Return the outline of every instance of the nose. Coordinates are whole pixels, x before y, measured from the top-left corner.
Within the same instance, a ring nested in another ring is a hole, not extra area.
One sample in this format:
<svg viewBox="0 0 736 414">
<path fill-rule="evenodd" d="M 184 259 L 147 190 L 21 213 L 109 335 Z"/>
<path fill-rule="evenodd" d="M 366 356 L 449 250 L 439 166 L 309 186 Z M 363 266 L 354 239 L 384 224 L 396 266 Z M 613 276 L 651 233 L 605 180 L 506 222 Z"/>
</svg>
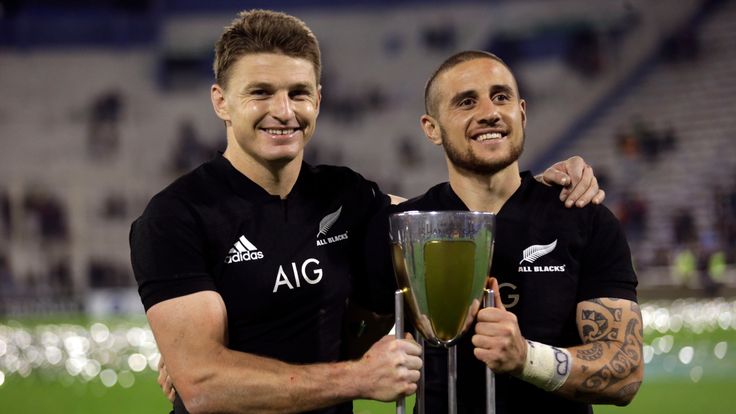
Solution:
<svg viewBox="0 0 736 414">
<path fill-rule="evenodd" d="M 479 107 L 478 117 L 478 122 L 482 123 L 493 124 L 497 123 L 499 121 L 500 117 L 498 110 L 498 106 L 494 104 L 491 98 L 487 98 L 485 99 L 481 99 Z"/>
<path fill-rule="evenodd" d="M 282 122 L 287 122 L 294 118 L 294 111 L 291 99 L 287 91 L 280 91 L 273 96 L 269 110 L 271 116 Z"/>
</svg>

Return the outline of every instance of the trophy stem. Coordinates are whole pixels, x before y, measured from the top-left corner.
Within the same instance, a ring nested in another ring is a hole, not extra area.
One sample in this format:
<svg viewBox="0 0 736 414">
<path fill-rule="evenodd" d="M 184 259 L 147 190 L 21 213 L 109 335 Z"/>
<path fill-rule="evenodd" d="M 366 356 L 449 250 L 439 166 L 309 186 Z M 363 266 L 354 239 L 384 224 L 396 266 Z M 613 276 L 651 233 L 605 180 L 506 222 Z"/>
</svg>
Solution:
<svg viewBox="0 0 736 414">
<path fill-rule="evenodd" d="M 403 292 L 400 288 L 395 291 L 394 303 L 395 309 L 395 335 L 396 339 L 402 339 L 404 331 L 404 323 L 403 300 Z M 400 397 L 396 402 L 396 414 L 405 414 L 406 410 L 406 402 L 404 397 Z"/>
<path fill-rule="evenodd" d="M 417 391 L 415 403 L 417 414 L 425 414 L 424 392 L 425 386 L 425 375 L 424 356 L 425 342 L 423 337 L 417 328 L 415 334 L 418 342 L 422 349 L 421 360 L 422 358 L 422 367 L 420 371 L 420 378 Z"/>
<path fill-rule="evenodd" d="M 448 414 L 457 414 L 457 346 L 451 346 L 448 350 Z"/>
<path fill-rule="evenodd" d="M 486 414 L 495 414 L 495 377 L 493 372 L 487 365 L 485 369 L 486 385 L 485 400 Z M 488 289 L 484 289 L 483 303 L 483 307 L 495 307 L 493 290 Z"/>
</svg>

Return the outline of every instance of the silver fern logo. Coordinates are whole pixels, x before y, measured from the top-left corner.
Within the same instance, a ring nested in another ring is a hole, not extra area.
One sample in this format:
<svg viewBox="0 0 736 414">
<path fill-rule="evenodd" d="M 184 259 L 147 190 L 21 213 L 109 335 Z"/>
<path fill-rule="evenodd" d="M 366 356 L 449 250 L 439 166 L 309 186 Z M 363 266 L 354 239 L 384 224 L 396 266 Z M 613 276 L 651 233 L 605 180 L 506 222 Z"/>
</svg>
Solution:
<svg viewBox="0 0 736 414">
<path fill-rule="evenodd" d="M 342 209 L 341 205 L 336 211 L 325 216 L 320 222 L 317 237 L 321 236 L 326 235 L 329 230 L 338 219 Z"/>
<path fill-rule="evenodd" d="M 327 237 L 327 234 L 331 228 L 337 221 L 340 215 L 342 209 L 341 205 L 336 211 L 329 214 L 320 221 L 319 228 L 317 235 L 316 246 L 324 246 L 333 243 L 348 240 L 348 229 L 343 233 Z M 322 238 L 319 236 L 325 236 Z"/>
<path fill-rule="evenodd" d="M 553 251 L 557 244 L 557 239 L 551 243 L 546 245 L 533 245 L 527 248 L 523 252 L 523 258 L 519 264 L 526 262 L 530 263 L 534 263 L 537 259 Z"/>
</svg>

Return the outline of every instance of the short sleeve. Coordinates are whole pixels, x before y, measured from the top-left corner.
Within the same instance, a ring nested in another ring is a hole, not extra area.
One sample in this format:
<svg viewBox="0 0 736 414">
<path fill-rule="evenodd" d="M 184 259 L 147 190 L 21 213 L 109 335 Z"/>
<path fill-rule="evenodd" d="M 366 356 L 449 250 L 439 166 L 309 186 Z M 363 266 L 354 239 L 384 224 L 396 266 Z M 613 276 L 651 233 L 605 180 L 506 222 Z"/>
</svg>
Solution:
<svg viewBox="0 0 736 414">
<path fill-rule="evenodd" d="M 593 206 L 594 212 L 589 225 L 590 230 L 588 242 L 584 248 L 581 260 L 581 281 L 578 296 L 579 301 L 600 297 L 609 297 L 637 301 L 636 293 L 637 279 L 632 263 L 630 249 L 620 224 L 613 214 L 603 206 Z"/>
<path fill-rule="evenodd" d="M 211 276 L 207 271 L 204 257 L 203 236 L 198 230 L 195 218 L 183 204 L 154 198 L 142 216 L 132 224 L 130 234 L 131 261 L 135 277 L 137 281 L 142 302 L 146 310 L 157 303 L 169 299 L 205 290 L 216 290 Z"/>
</svg>

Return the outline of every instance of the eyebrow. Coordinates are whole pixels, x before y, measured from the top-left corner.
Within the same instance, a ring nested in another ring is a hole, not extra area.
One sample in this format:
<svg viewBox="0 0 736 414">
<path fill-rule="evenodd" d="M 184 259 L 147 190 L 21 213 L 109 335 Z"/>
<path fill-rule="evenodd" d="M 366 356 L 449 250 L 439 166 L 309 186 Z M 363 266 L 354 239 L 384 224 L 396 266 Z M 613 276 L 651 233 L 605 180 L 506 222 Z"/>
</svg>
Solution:
<svg viewBox="0 0 736 414">
<path fill-rule="evenodd" d="M 314 90 L 312 84 L 303 82 L 301 82 L 294 84 L 290 85 L 289 89 L 292 90 L 306 90 L 310 91 L 310 92 Z"/>
<path fill-rule="evenodd" d="M 494 95 L 498 93 L 505 93 L 511 96 L 515 96 L 513 88 L 511 86 L 504 84 L 500 84 L 502 85 L 493 85 L 490 90 L 491 95 Z"/>
<path fill-rule="evenodd" d="M 275 85 L 267 82 L 253 82 L 245 85 L 244 90 L 263 89 L 269 90 L 276 89 Z M 309 83 L 303 82 L 299 82 L 294 84 L 290 84 L 288 87 L 289 90 L 306 90 L 310 91 L 310 92 L 314 90 L 313 86 Z"/>
</svg>

